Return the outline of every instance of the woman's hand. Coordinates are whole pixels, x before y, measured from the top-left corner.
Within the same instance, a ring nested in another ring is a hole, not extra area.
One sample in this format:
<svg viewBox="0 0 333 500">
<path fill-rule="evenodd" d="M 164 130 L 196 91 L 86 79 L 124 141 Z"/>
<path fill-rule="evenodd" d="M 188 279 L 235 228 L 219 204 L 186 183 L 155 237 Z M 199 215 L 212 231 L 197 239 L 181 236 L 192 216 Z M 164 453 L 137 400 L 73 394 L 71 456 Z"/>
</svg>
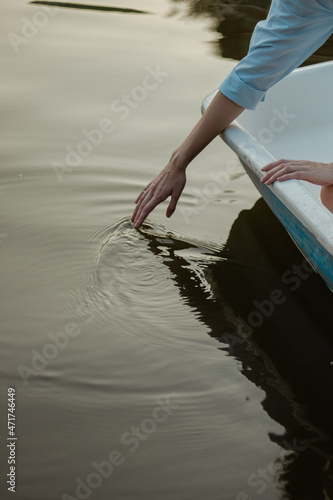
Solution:
<svg viewBox="0 0 333 500">
<path fill-rule="evenodd" d="M 139 227 L 156 206 L 162 202 L 171 195 L 171 199 L 166 212 L 166 216 L 169 217 L 173 214 L 176 208 L 178 201 L 186 183 L 185 166 L 181 164 L 175 159 L 175 155 L 173 155 L 167 166 L 158 174 L 156 178 L 145 187 L 135 201 L 136 207 L 133 213 L 132 218 L 134 228 Z"/>
<path fill-rule="evenodd" d="M 291 179 L 303 180 L 322 186 L 329 186 L 333 185 L 333 164 L 320 163 L 316 162 L 299 160 L 288 160 L 283 159 L 270 163 L 261 169 L 266 173 L 260 181 L 268 185 L 272 184 L 276 181 L 285 181 Z"/>
<path fill-rule="evenodd" d="M 166 212 L 167 217 L 170 217 L 174 212 L 180 196 L 184 188 L 186 181 L 185 170 L 191 161 L 245 109 L 235 103 L 218 91 L 205 112 L 185 140 L 173 154 L 168 164 L 152 182 L 148 184 L 135 201 L 137 205 L 132 217 L 133 224 L 135 228 L 139 227 L 156 206 L 171 195 L 171 200 Z"/>
</svg>

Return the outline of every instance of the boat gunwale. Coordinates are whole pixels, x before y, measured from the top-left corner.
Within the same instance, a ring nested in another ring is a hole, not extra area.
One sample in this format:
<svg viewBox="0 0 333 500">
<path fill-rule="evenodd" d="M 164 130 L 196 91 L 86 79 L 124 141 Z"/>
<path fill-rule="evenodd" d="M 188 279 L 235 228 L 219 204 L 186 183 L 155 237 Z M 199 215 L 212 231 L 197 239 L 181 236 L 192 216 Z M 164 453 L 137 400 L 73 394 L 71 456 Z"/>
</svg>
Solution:
<svg viewBox="0 0 333 500">
<path fill-rule="evenodd" d="M 278 181 L 271 185 L 267 186 L 274 194 L 317 239 L 326 250 L 333 255 L 333 215 L 306 187 L 301 181 L 294 179 L 279 183 Z M 236 120 L 230 124 L 220 136 L 229 147 L 236 153 L 240 160 L 246 164 L 254 173 L 258 179 L 262 178 L 264 174 L 261 170 L 262 167 L 269 163 L 278 159 L 269 152 Z M 219 90 L 211 92 L 204 100 L 201 109 L 202 113 L 205 111 L 216 94 Z M 304 67 L 296 70 L 286 78 L 291 78 L 293 73 L 300 72 L 309 69 L 309 67 Z"/>
</svg>

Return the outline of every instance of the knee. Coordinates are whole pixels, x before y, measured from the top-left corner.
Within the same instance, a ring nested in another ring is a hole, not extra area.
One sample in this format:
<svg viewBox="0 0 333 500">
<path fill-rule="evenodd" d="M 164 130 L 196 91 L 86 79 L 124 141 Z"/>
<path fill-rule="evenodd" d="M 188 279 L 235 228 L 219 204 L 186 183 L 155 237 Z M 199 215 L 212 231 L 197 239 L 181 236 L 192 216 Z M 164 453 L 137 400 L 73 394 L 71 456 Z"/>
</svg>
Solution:
<svg viewBox="0 0 333 500">
<path fill-rule="evenodd" d="M 333 213 L 333 185 L 331 186 L 325 186 L 321 188 L 321 200 L 324 206 Z"/>
</svg>

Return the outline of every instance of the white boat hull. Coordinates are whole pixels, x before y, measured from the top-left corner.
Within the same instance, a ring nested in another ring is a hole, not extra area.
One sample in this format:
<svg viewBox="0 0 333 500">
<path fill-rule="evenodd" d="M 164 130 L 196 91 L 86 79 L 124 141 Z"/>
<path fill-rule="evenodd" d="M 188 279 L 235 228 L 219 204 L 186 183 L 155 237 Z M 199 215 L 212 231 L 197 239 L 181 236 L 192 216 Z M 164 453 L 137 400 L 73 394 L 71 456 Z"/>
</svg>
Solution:
<svg viewBox="0 0 333 500">
<path fill-rule="evenodd" d="M 333 62 L 329 62 L 297 69 L 268 92 L 265 101 L 259 104 L 255 111 L 245 111 L 238 120 L 229 126 L 220 137 L 234 150 L 252 181 L 272 210 L 316 271 L 322 276 L 328 286 L 333 290 L 333 214 L 322 205 L 319 195 L 320 187 L 302 181 L 292 180 L 267 186 L 259 182 L 263 175 L 261 168 L 268 163 L 280 158 L 301 159 L 326 162 L 333 162 Z M 206 109 L 216 93 L 212 92 L 203 102 L 202 111 Z"/>
</svg>

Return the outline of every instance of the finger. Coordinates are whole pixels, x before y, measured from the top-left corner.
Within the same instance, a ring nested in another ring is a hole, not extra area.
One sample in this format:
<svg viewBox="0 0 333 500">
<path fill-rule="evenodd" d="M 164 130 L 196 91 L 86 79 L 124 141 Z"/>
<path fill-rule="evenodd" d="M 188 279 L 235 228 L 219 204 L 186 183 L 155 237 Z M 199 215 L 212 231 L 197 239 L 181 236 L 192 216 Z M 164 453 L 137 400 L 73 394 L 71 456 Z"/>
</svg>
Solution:
<svg viewBox="0 0 333 500">
<path fill-rule="evenodd" d="M 132 216 L 132 220 L 135 219 L 135 218 L 137 214 L 140 209 L 142 203 L 147 193 L 143 191 L 140 195 L 135 202 L 136 203 L 136 207 L 135 208 Z"/>
<path fill-rule="evenodd" d="M 288 159 L 290 160 L 285 159 L 281 159 L 270 163 L 261 168 L 262 171 L 269 171 L 281 165 L 284 165 L 285 163 L 289 163 L 293 160 Z"/>
<path fill-rule="evenodd" d="M 138 214 L 141 210 L 144 205 L 152 198 L 153 194 L 152 190 L 145 190 L 147 189 L 143 190 L 138 199 L 137 204 L 134 210 L 132 218 L 132 221 L 136 219 Z"/>
<path fill-rule="evenodd" d="M 160 202 L 162 200 L 160 200 L 156 198 L 152 198 L 145 206 L 141 206 L 141 209 L 139 210 L 133 225 L 135 227 L 133 228 L 138 228 L 145 220 L 148 216 L 153 210 Z"/>
<path fill-rule="evenodd" d="M 142 200 L 139 205 L 134 222 L 134 227 L 138 227 L 146 218 L 153 209 L 160 203 L 165 200 L 166 197 L 161 197 L 158 190 L 158 192 L 150 190 Z M 142 214 L 144 215 L 142 219 Z"/>
<path fill-rule="evenodd" d="M 306 181 L 311 182 L 311 183 L 323 186 L 325 183 L 322 179 L 318 178 L 318 176 L 316 172 L 308 171 L 303 170 L 305 171 L 296 171 L 291 173 L 285 174 L 278 178 L 277 181 L 282 182 L 287 180 L 294 179 Z"/>
<path fill-rule="evenodd" d="M 146 193 L 146 187 L 145 189 L 141 191 L 141 192 L 138 196 L 134 202 L 135 203 L 137 203 L 135 204 L 139 203 L 140 199 L 144 197 Z"/>
<path fill-rule="evenodd" d="M 289 165 L 274 173 L 270 178 L 265 181 L 265 184 L 268 185 L 272 184 L 277 181 L 292 179 L 303 179 L 307 175 L 307 171 L 305 170 L 304 166 L 299 166 Z M 287 179 L 286 176 L 290 176 Z"/>
<path fill-rule="evenodd" d="M 272 181 L 273 177 L 275 180 L 277 176 L 284 172 L 284 169 L 280 169 L 276 171 L 273 171 L 275 172 L 269 174 L 265 176 L 261 179 L 260 180 L 261 183 L 267 184 L 267 183 Z"/>
<path fill-rule="evenodd" d="M 135 220 L 140 207 L 140 206 L 141 205 L 137 204 L 134 210 L 131 218 L 132 222 L 136 221 Z"/>
<path fill-rule="evenodd" d="M 167 209 L 166 214 L 167 217 L 171 217 L 171 215 L 175 212 L 176 208 L 180 196 L 180 192 L 179 194 L 172 193 L 170 202 Z"/>
<path fill-rule="evenodd" d="M 287 180 L 295 179 L 300 180 L 307 180 L 298 172 L 294 172 L 290 173 L 282 175 L 276 179 L 274 180 L 277 182 L 283 182 Z"/>
<path fill-rule="evenodd" d="M 148 192 L 144 194 L 144 195 L 138 203 L 134 211 L 133 216 L 133 222 L 135 226 L 137 220 L 140 216 L 141 213 L 143 209 L 149 202 L 152 198 L 153 197 L 153 193 L 149 191 Z"/>
<path fill-rule="evenodd" d="M 141 198 L 145 196 L 151 184 L 150 182 L 141 192 L 136 199 L 134 203 L 138 203 L 140 199 Z"/>
<path fill-rule="evenodd" d="M 309 168 L 309 167 L 302 162 L 296 163 L 298 162 L 294 162 L 290 163 L 286 163 L 282 165 L 280 165 L 271 170 L 264 175 L 261 180 L 263 183 L 267 179 L 273 178 L 274 177 L 278 174 L 282 172 L 284 172 L 288 173 L 292 171 L 305 170 Z"/>
<path fill-rule="evenodd" d="M 284 163 L 283 165 L 279 165 L 272 168 L 260 179 L 260 182 L 264 183 L 271 178 L 277 173 L 280 172 L 285 169 L 286 165 Z"/>
</svg>

